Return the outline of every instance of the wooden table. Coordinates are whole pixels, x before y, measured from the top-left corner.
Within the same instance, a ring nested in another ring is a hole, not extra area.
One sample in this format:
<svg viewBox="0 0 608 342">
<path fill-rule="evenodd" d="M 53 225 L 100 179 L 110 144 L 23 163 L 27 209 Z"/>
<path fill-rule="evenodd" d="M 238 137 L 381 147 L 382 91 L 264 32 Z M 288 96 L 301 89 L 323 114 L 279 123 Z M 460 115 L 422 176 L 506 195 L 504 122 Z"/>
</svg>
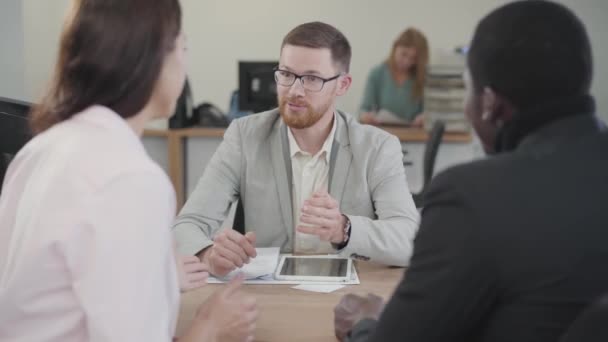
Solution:
<svg viewBox="0 0 608 342">
<path fill-rule="evenodd" d="M 186 138 L 201 137 L 222 139 L 226 128 L 197 127 L 191 128 L 160 130 L 144 130 L 144 136 L 155 137 L 162 137 L 167 139 L 168 153 L 168 173 L 176 192 L 177 202 L 177 209 L 180 210 L 185 200 L 185 177 L 186 163 L 184 155 L 184 147 Z M 392 126 L 377 126 L 398 137 L 401 142 L 423 143 L 428 140 L 428 132 L 421 128 Z M 443 142 L 448 143 L 469 143 L 472 138 L 471 134 L 467 132 L 446 132 L 443 137 Z"/>
<path fill-rule="evenodd" d="M 352 285 L 328 294 L 315 293 L 292 289 L 293 285 L 244 285 L 244 291 L 255 296 L 260 310 L 260 314 L 257 324 L 256 341 L 310 341 L 321 342 L 328 341 L 335 342 L 333 319 L 333 309 L 343 295 L 347 293 L 356 293 L 362 295 L 372 292 L 388 300 L 404 274 L 404 268 L 391 268 L 371 263 L 356 261 L 357 269 L 361 281 L 361 285 Z M 177 329 L 177 336 L 181 335 L 191 323 L 197 308 L 207 297 L 223 285 L 210 284 L 202 288 L 182 295 L 180 314 Z"/>
</svg>

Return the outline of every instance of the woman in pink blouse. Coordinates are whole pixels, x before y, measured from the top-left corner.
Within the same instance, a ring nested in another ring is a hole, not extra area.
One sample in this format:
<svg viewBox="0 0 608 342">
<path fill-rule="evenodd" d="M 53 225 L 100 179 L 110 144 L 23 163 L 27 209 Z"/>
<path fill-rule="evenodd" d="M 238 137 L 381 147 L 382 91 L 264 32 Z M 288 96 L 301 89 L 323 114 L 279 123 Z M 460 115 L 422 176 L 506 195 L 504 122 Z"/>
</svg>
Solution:
<svg viewBox="0 0 608 342">
<path fill-rule="evenodd" d="M 165 174 L 147 155 L 140 140 L 146 121 L 171 116 L 185 80 L 185 44 L 181 29 L 181 10 L 177 0 L 76 0 L 64 28 L 53 83 L 46 97 L 32 113 L 32 127 L 36 136 L 18 153 L 8 170 L 0 199 L 0 341 L 169 341 L 173 338 L 179 303 L 178 271 L 170 229 L 175 211 L 175 194 Z M 252 341 L 257 311 L 255 300 L 239 293 L 239 281 L 234 281 L 202 305 L 192 325 L 179 341 Z M 200 285 L 206 276 L 203 271 L 188 280 L 182 271 L 185 288 Z M 185 267 L 202 270 L 206 267 L 188 262 Z"/>
</svg>

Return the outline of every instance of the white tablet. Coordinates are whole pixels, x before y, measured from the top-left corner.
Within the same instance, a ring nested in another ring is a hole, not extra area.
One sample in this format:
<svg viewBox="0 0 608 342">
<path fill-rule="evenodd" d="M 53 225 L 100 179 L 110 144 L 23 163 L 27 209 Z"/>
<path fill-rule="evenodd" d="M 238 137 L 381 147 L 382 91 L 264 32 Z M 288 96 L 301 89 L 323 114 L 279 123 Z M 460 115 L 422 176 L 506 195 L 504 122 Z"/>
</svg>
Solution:
<svg viewBox="0 0 608 342">
<path fill-rule="evenodd" d="M 351 276 L 352 260 L 349 258 L 327 255 L 286 256 L 285 255 L 280 258 L 279 264 L 275 272 L 275 279 L 280 280 L 313 281 L 334 282 L 349 281 Z"/>
</svg>

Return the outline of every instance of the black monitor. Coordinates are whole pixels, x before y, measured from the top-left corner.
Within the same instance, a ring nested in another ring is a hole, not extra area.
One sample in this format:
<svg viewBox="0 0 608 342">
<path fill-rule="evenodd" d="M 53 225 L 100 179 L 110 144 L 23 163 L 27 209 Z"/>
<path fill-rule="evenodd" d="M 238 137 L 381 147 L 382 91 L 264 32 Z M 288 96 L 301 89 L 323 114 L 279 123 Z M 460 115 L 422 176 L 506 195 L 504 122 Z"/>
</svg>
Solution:
<svg viewBox="0 0 608 342">
<path fill-rule="evenodd" d="M 26 102 L 13 99 L 4 98 L 0 97 L 0 152 L 13 155 L 29 140 L 31 136 L 28 123 L 28 115 L 32 104 Z"/>
<path fill-rule="evenodd" d="M 260 112 L 272 109 L 277 107 L 277 92 L 276 83 L 274 77 L 274 68 L 278 65 L 278 61 L 259 61 L 253 62 L 239 61 L 239 111 L 245 111 Z"/>
<path fill-rule="evenodd" d="M 28 114 L 31 107 L 30 103 L 17 100 L 4 98 L 0 97 L 0 191 L 1 193 L 4 175 L 11 159 L 31 137 L 28 122 Z"/>
</svg>

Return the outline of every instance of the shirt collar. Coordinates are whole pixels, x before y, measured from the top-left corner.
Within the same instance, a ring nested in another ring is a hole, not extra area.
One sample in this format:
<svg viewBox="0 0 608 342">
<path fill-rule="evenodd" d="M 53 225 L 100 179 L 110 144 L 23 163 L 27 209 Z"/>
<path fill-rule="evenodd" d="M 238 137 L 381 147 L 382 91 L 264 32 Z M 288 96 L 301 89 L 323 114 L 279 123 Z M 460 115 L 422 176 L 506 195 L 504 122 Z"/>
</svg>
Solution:
<svg viewBox="0 0 608 342">
<path fill-rule="evenodd" d="M 336 125 L 337 118 L 334 112 L 331 131 L 324 142 L 321 149 L 316 155 L 324 154 L 325 161 L 329 164 L 331 152 L 335 135 L 336 129 L 337 123 Z M 309 154 L 306 152 L 301 150 L 291 131 L 290 127 L 287 127 L 288 138 L 289 144 L 290 157 L 293 158 L 296 154 L 300 153 L 305 154 Z"/>
</svg>

